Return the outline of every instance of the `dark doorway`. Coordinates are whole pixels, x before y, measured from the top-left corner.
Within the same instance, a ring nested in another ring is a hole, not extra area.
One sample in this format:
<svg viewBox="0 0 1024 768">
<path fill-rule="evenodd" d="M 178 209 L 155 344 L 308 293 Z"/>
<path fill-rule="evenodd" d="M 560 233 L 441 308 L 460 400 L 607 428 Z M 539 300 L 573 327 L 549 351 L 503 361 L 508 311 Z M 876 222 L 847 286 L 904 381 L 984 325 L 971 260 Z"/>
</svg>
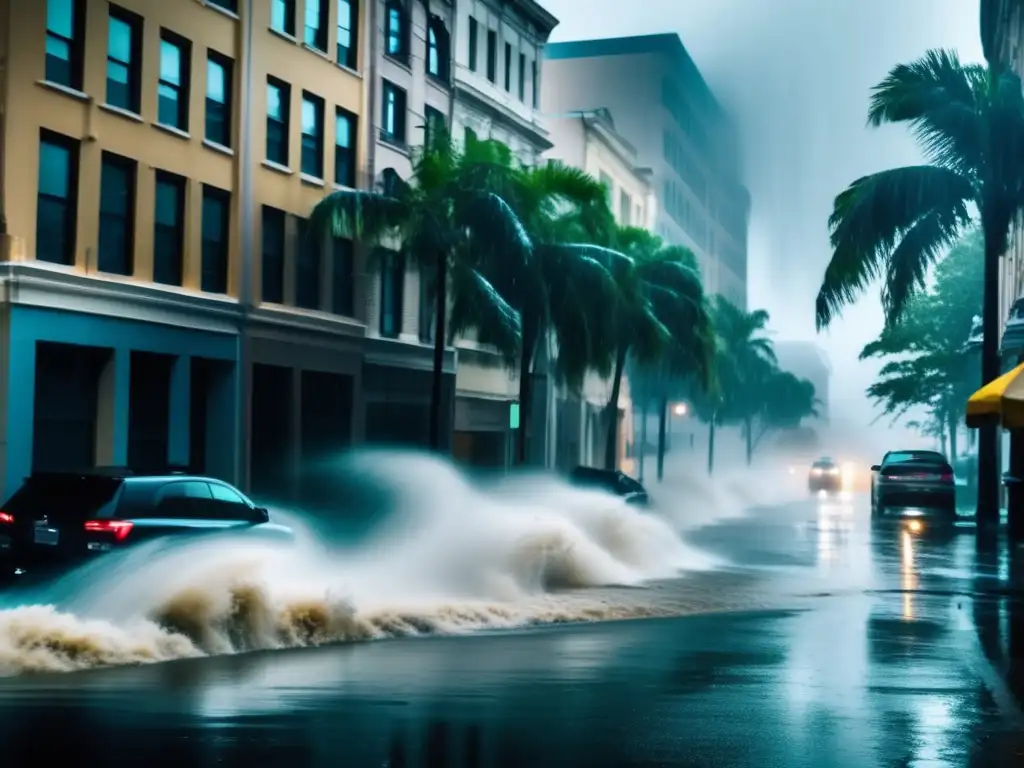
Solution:
<svg viewBox="0 0 1024 768">
<path fill-rule="evenodd" d="M 148 472 L 159 472 L 166 469 L 168 462 L 170 415 L 170 385 L 171 371 L 174 361 L 173 356 L 144 352 L 131 352 L 129 411 L 128 465 L 137 471 Z"/>
<path fill-rule="evenodd" d="M 292 445 L 293 371 L 289 368 L 259 364 L 254 364 L 252 375 L 250 489 L 255 495 L 284 500 L 291 498 L 293 491 Z"/>
<path fill-rule="evenodd" d="M 301 500 L 307 504 L 329 503 L 334 496 L 332 489 L 330 468 L 327 463 L 351 444 L 353 382 L 351 377 L 339 374 L 314 371 L 303 371 L 301 375 L 301 411 L 300 452 Z"/>
<path fill-rule="evenodd" d="M 189 374 L 190 378 L 189 387 L 190 396 L 189 403 L 190 414 L 189 437 L 189 471 L 194 474 L 205 475 L 207 470 L 208 411 L 210 378 L 210 361 L 200 358 L 191 358 Z"/>
<path fill-rule="evenodd" d="M 37 471 L 61 471 L 86 469 L 95 466 L 96 448 L 96 429 L 100 372 L 113 355 L 110 349 L 44 342 L 37 342 L 34 393 L 32 470 Z"/>
</svg>

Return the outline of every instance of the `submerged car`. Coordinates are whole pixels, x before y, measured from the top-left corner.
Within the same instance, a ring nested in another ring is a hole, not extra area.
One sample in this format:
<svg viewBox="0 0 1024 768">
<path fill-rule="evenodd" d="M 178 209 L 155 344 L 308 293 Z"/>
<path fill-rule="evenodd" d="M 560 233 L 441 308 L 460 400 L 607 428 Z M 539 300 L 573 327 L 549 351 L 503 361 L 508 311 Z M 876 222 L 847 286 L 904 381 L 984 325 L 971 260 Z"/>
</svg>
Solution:
<svg viewBox="0 0 1024 768">
<path fill-rule="evenodd" d="M 235 487 L 214 478 L 181 474 L 137 475 L 123 468 L 81 472 L 44 472 L 32 474 L 0 509 L 0 564 L 7 575 L 17 572 L 48 571 L 76 566 L 97 556 L 161 537 L 203 536 L 228 533 L 291 541 L 292 530 L 270 521 L 268 510 L 255 504 Z"/>
<path fill-rule="evenodd" d="M 578 487 L 604 491 L 623 498 L 626 503 L 639 506 L 649 506 L 649 496 L 643 485 L 638 481 L 619 470 L 609 470 L 583 466 L 578 466 L 569 473 L 570 483 Z"/>
<path fill-rule="evenodd" d="M 808 482 L 809 491 L 813 493 L 823 492 L 834 493 L 839 493 L 843 489 L 842 472 L 841 468 L 831 457 L 821 457 L 813 463 L 809 473 Z"/>
<path fill-rule="evenodd" d="M 909 518 L 932 517 L 949 522 L 956 519 L 956 486 L 953 468 L 941 452 L 921 450 L 902 450 L 885 453 L 880 464 L 872 465 L 871 502 L 872 518 L 876 520 L 889 517 Z"/>
</svg>

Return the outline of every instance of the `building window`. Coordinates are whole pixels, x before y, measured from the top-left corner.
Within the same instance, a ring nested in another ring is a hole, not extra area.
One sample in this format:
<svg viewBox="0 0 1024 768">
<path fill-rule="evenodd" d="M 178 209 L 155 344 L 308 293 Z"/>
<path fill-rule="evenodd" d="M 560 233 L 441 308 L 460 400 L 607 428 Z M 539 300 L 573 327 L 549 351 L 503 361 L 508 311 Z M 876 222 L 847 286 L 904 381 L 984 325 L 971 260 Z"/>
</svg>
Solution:
<svg viewBox="0 0 1024 768">
<path fill-rule="evenodd" d="M 337 41 L 337 48 L 336 57 L 339 64 L 353 70 L 358 70 L 358 5 L 352 0 L 338 0 Z"/>
<path fill-rule="evenodd" d="M 357 116 L 338 107 L 336 112 L 335 147 L 335 183 L 345 187 L 356 188 L 356 156 Z"/>
<path fill-rule="evenodd" d="M 272 162 L 287 167 L 289 160 L 288 144 L 289 140 L 290 87 L 287 83 L 268 77 L 267 90 L 267 118 L 266 159 Z"/>
<path fill-rule="evenodd" d="M 428 25 L 427 36 L 427 73 L 433 77 L 446 83 L 450 80 L 449 68 L 450 58 L 450 37 L 444 22 L 438 17 L 432 16 Z"/>
<path fill-rule="evenodd" d="M 487 30 L 487 78 L 491 83 L 496 83 L 497 67 L 497 33 L 493 30 Z"/>
<path fill-rule="evenodd" d="M 387 0 L 386 6 L 386 26 L 385 30 L 386 40 L 385 53 L 389 56 L 405 62 L 408 57 L 408 33 L 405 9 L 401 0 Z"/>
<path fill-rule="evenodd" d="M 201 235 L 202 241 L 201 288 L 203 292 L 223 294 L 227 292 L 229 251 L 230 193 L 208 185 L 203 185 L 202 194 L 202 208 Z"/>
<path fill-rule="evenodd" d="M 83 86 L 83 65 L 85 22 L 85 4 L 83 0 L 47 0 L 47 14 L 45 54 L 45 77 L 47 81 L 55 83 L 80 91 Z"/>
<path fill-rule="evenodd" d="M 441 111 L 429 106 L 425 106 L 425 146 L 430 147 L 434 146 L 435 142 L 446 133 L 447 128 L 445 115 Z"/>
<path fill-rule="evenodd" d="M 532 105 L 534 109 L 539 109 L 538 73 L 537 62 L 535 60 L 531 62 L 531 77 Z"/>
<path fill-rule="evenodd" d="M 464 144 L 469 145 L 477 140 L 477 135 L 475 131 L 468 126 L 464 128 Z"/>
<path fill-rule="evenodd" d="M 331 294 L 331 310 L 333 314 L 349 317 L 354 316 L 354 285 L 355 281 L 354 262 L 354 251 L 352 241 L 342 238 L 334 238 L 332 249 L 333 264 L 332 269 Z"/>
<path fill-rule="evenodd" d="M 468 44 L 468 66 L 471 71 L 476 72 L 478 65 L 478 44 L 479 28 L 477 20 L 472 16 L 469 17 L 468 33 L 469 37 Z"/>
<path fill-rule="evenodd" d="M 406 144 L 406 91 L 385 80 L 383 81 L 382 96 L 383 101 L 381 139 L 401 144 Z"/>
<path fill-rule="evenodd" d="M 318 179 L 323 178 L 323 159 L 324 147 L 323 143 L 324 101 L 310 93 L 303 91 L 302 96 L 302 107 L 301 163 L 300 167 L 302 173 Z"/>
<path fill-rule="evenodd" d="M 328 11 L 327 0 L 306 0 L 305 15 L 305 27 L 304 40 L 307 45 L 322 52 L 327 52 L 327 29 Z"/>
<path fill-rule="evenodd" d="M 187 131 L 188 127 L 189 65 L 191 54 L 191 43 L 165 30 L 161 30 L 160 62 L 160 74 L 158 86 L 158 122 L 164 125 Z"/>
<path fill-rule="evenodd" d="M 525 54 L 521 53 L 519 54 L 518 79 L 518 97 L 520 101 L 525 102 L 526 86 L 526 58 Z"/>
<path fill-rule="evenodd" d="M 42 261 L 73 266 L 75 260 L 78 192 L 78 165 L 79 143 L 75 140 L 46 131 L 40 131 L 36 237 L 36 258 Z"/>
<path fill-rule="evenodd" d="M 207 0 L 208 3 L 228 11 L 236 15 L 238 11 L 238 5 L 237 0 Z"/>
<path fill-rule="evenodd" d="M 271 9 L 271 28 L 277 31 L 285 34 L 291 37 L 295 37 L 296 25 L 296 4 L 295 0 L 272 0 Z"/>
<path fill-rule="evenodd" d="M 320 308 L 320 291 L 321 247 L 320 238 L 311 233 L 308 219 L 297 219 L 297 239 L 295 257 L 295 305 L 300 308 L 315 310 Z"/>
<path fill-rule="evenodd" d="M 390 250 L 384 250 L 381 256 L 380 275 L 381 292 L 380 297 L 380 334 L 385 337 L 392 338 L 398 337 L 402 331 L 402 324 L 405 268 L 403 254 Z"/>
<path fill-rule="evenodd" d="M 620 224 L 623 226 L 630 226 L 633 222 L 631 221 L 632 207 L 632 200 L 630 195 L 625 191 L 621 189 L 620 194 L 619 208 L 620 206 Z"/>
<path fill-rule="evenodd" d="M 156 174 L 153 278 L 156 283 L 181 286 L 183 281 L 185 200 L 186 181 L 184 177 L 158 170 Z"/>
<path fill-rule="evenodd" d="M 599 183 L 605 188 L 606 198 L 611 206 L 613 199 L 614 187 L 614 183 L 611 177 L 603 171 L 599 171 Z"/>
<path fill-rule="evenodd" d="M 512 82 L 512 72 L 513 52 L 511 44 L 507 43 L 505 45 L 504 70 L 504 87 L 507 92 L 511 92 Z"/>
<path fill-rule="evenodd" d="M 138 114 L 140 110 L 141 90 L 140 91 L 142 18 L 111 4 L 108 22 L 107 71 L 106 102 L 110 105 Z"/>
<path fill-rule="evenodd" d="M 123 275 L 133 275 L 134 221 L 137 162 L 104 151 L 101 162 L 100 212 L 97 267 L 100 272 Z"/>
<path fill-rule="evenodd" d="M 421 342 L 426 343 L 433 342 L 435 338 L 436 306 L 436 298 L 434 286 L 435 279 L 434 270 L 425 270 L 421 268 L 419 272 L 419 338 Z"/>
<path fill-rule="evenodd" d="M 231 147 L 231 130 L 232 64 L 231 60 L 212 51 L 208 54 L 205 129 L 205 138 L 211 142 L 227 147 Z"/>
<path fill-rule="evenodd" d="M 261 274 L 261 302 L 284 304 L 284 279 L 286 224 L 286 215 L 283 211 L 267 206 L 262 206 L 262 251 Z"/>
</svg>

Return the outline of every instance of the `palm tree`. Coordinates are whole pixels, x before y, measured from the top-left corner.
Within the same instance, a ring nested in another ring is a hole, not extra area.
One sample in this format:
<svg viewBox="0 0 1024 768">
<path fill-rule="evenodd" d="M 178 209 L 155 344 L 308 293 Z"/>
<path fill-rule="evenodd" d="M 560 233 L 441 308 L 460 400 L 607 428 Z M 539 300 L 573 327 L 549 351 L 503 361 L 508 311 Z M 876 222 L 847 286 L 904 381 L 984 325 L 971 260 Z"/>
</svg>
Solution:
<svg viewBox="0 0 1024 768">
<path fill-rule="evenodd" d="M 714 332 L 695 256 L 685 247 L 667 245 L 657 236 L 642 228 L 626 227 L 616 232 L 615 245 L 631 259 L 616 261 L 613 273 L 619 286 L 619 309 L 617 319 L 611 396 L 606 407 L 607 432 L 605 458 L 605 467 L 617 467 L 618 403 L 626 361 L 631 355 L 634 365 L 650 369 L 668 357 L 687 362 L 702 384 L 707 385 L 714 352 Z"/>
<path fill-rule="evenodd" d="M 873 91 L 868 116 L 868 124 L 901 123 L 909 124 L 928 164 L 896 168 L 857 179 L 836 198 L 829 222 L 833 254 L 817 298 L 817 328 L 822 329 L 875 278 L 884 278 L 881 296 L 888 325 L 896 322 L 911 295 L 922 287 L 929 267 L 970 226 L 972 210 L 977 209 L 984 237 L 985 287 L 983 318 L 982 383 L 990 382 L 1000 374 L 998 298 L 1000 260 L 1007 248 L 1010 225 L 1022 208 L 1024 181 L 1024 99 L 1019 78 L 1003 68 L 962 64 L 954 52 L 934 50 L 912 63 L 897 65 Z M 979 471 L 978 520 L 984 527 L 998 520 L 997 431 L 994 427 L 983 429 L 979 444 Z"/>
<path fill-rule="evenodd" d="M 716 427 L 729 422 L 741 421 L 745 428 L 749 454 L 751 449 L 753 419 L 758 415 L 761 403 L 755 395 L 757 385 L 778 368 L 772 341 L 764 335 L 770 316 L 763 308 L 747 313 L 720 296 L 715 296 L 713 319 L 717 340 L 715 362 L 716 382 L 703 409 L 709 428 L 708 474 L 712 474 L 714 465 L 714 441 Z"/>
<path fill-rule="evenodd" d="M 428 278 L 435 303 L 434 351 L 430 419 L 430 446 L 437 451 L 442 445 L 443 358 L 446 344 L 454 334 L 445 330 L 449 304 L 473 307 L 472 322 L 501 353 L 509 358 L 519 346 L 520 328 L 518 315 L 488 280 L 466 260 L 470 240 L 500 258 L 521 259 L 530 251 L 530 243 L 520 222 L 510 207 L 482 183 L 482 177 L 472 158 L 458 151 L 440 130 L 430 144 L 415 155 L 411 180 L 405 181 L 394 176 L 378 190 L 338 190 L 320 201 L 311 213 L 311 233 L 351 238 L 374 246 L 394 240 Z M 454 297 L 449 302 L 449 286 Z"/>
<path fill-rule="evenodd" d="M 578 391 L 589 369 L 610 376 L 615 323 L 618 289 L 612 274 L 616 263 L 627 258 L 620 253 L 596 245 L 571 241 L 581 222 L 602 222 L 601 207 L 607 208 L 606 187 L 581 170 L 553 161 L 532 168 L 514 162 L 507 148 L 494 141 L 469 140 L 465 153 L 474 159 L 477 183 L 493 190 L 494 197 L 513 211 L 519 229 L 514 240 L 525 247 L 496 249 L 475 237 L 468 264 L 513 307 L 520 320 L 519 373 L 519 402 L 524 418 L 518 437 L 517 461 L 526 463 L 530 436 L 534 363 L 542 344 L 551 342 L 556 350 L 554 375 L 571 390 Z M 467 302 L 452 311 L 453 330 L 482 325 Z"/>
</svg>

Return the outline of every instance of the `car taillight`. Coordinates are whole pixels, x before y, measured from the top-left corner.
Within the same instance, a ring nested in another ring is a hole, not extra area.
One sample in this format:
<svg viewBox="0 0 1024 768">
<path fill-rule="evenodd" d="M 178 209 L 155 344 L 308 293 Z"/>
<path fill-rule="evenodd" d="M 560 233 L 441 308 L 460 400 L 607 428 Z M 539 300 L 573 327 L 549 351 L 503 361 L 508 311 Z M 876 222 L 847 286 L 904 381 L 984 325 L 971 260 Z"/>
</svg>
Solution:
<svg viewBox="0 0 1024 768">
<path fill-rule="evenodd" d="M 96 533 L 112 534 L 116 541 L 123 541 L 130 533 L 133 527 L 133 523 L 129 521 L 117 520 L 91 520 L 84 523 L 85 532 Z"/>
<path fill-rule="evenodd" d="M 14 516 L 6 512 L 0 511 L 0 524 L 5 524 L 10 525 L 14 524 L 15 520 Z"/>
<path fill-rule="evenodd" d="M 940 477 L 942 482 L 951 483 L 954 481 L 954 476 L 952 472 L 943 472 Z"/>
</svg>

